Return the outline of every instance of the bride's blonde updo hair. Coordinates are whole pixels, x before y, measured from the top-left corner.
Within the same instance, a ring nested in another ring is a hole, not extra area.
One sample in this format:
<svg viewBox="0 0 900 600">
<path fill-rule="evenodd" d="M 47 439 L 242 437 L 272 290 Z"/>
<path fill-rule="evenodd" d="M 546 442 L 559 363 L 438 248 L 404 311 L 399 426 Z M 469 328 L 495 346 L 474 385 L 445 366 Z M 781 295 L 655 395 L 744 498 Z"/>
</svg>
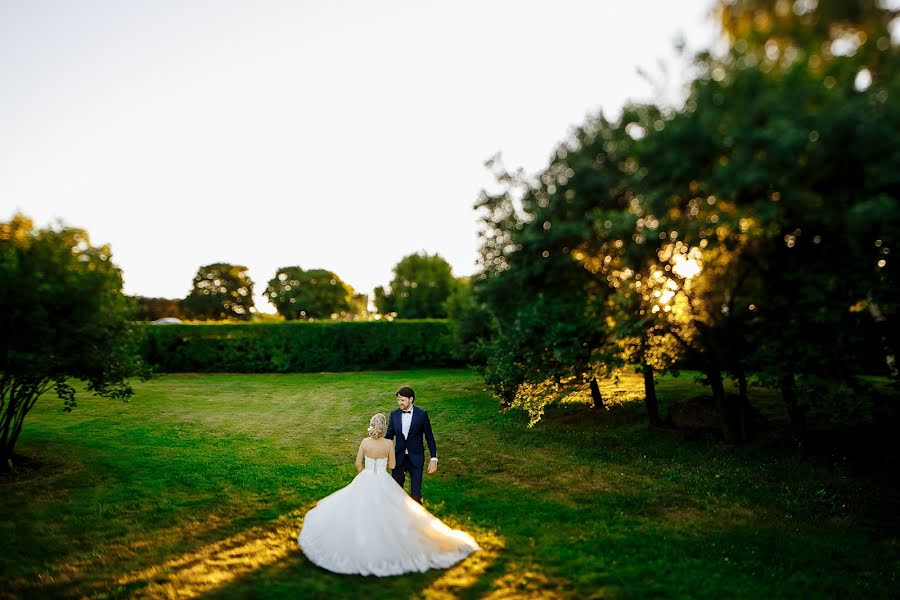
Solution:
<svg viewBox="0 0 900 600">
<path fill-rule="evenodd" d="M 368 429 L 368 433 L 372 438 L 377 439 L 382 438 L 385 434 L 387 428 L 387 424 L 385 415 L 381 413 L 376 413 L 370 420 L 370 424 Z"/>
</svg>

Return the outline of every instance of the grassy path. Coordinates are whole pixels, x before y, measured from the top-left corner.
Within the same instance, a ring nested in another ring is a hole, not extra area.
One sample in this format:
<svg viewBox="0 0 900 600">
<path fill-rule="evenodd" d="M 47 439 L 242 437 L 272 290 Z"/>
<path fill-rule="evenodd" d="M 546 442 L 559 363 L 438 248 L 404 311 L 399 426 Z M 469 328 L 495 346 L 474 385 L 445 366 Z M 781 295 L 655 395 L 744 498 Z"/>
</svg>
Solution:
<svg viewBox="0 0 900 600">
<path fill-rule="evenodd" d="M 890 597 L 900 586 L 900 536 L 888 493 L 839 464 L 818 466 L 770 445 L 732 449 L 645 428 L 639 403 L 627 403 L 597 415 L 579 404 L 555 409 L 535 429 L 527 429 L 524 414 L 499 412 L 476 375 L 464 369 L 431 371 L 284 375 L 168 375 L 137 385 L 137 394 L 128 405 L 84 396 L 75 412 L 65 415 L 55 398 L 42 399 L 28 418 L 18 450 L 42 463 L 0 482 L 0 538 L 6 541 L 0 560 L 0 597 L 180 597 L 237 598 L 292 597 L 648 597 Z M 427 507 L 451 525 L 469 530 L 486 550 L 449 570 L 384 579 L 336 576 L 310 565 L 294 544 L 304 513 L 320 498 L 351 481 L 356 448 L 372 413 L 394 408 L 392 392 L 403 383 L 413 384 L 435 427 L 441 461 L 439 474 L 424 479 Z M 683 378 L 660 382 L 662 404 L 699 391 Z"/>
</svg>

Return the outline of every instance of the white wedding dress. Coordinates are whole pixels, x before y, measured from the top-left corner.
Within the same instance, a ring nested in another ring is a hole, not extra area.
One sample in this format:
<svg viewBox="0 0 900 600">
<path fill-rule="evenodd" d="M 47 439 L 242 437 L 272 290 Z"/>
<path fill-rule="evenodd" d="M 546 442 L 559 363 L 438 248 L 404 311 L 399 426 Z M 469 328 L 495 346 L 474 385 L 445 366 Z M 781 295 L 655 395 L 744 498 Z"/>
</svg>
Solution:
<svg viewBox="0 0 900 600">
<path fill-rule="evenodd" d="M 386 470 L 387 458 L 377 459 L 365 457 L 365 468 L 345 487 L 320 500 L 306 515 L 298 538 L 299 546 L 312 563 L 335 573 L 386 576 L 425 571 L 432 568 L 447 568 L 480 548 L 471 536 L 462 531 L 451 529 L 407 495 Z"/>
</svg>

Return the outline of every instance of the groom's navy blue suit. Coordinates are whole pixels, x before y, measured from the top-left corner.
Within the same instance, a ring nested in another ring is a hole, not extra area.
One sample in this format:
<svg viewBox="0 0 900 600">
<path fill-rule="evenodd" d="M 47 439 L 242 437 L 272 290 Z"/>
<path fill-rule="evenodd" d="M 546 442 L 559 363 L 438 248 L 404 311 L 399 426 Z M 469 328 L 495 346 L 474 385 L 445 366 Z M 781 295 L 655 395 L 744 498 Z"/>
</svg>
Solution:
<svg viewBox="0 0 900 600">
<path fill-rule="evenodd" d="M 437 458 L 436 446 L 429 417 L 426 411 L 418 408 L 414 404 L 411 408 L 412 418 L 408 434 L 404 437 L 402 427 L 402 410 L 398 408 L 390 413 L 385 438 L 395 440 L 395 451 L 396 465 L 392 472 L 394 478 L 402 488 L 404 486 L 406 473 L 410 473 L 410 496 L 421 503 L 421 486 L 425 461 L 423 439 L 427 442 L 431 458 Z"/>
</svg>

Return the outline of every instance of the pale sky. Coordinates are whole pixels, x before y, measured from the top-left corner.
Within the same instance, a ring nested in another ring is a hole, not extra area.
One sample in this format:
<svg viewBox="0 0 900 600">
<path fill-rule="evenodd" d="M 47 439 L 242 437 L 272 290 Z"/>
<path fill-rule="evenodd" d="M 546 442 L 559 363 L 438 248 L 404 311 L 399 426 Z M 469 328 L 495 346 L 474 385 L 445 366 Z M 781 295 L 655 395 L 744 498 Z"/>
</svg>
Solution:
<svg viewBox="0 0 900 600">
<path fill-rule="evenodd" d="M 686 74 L 675 58 L 674 41 L 680 34 L 694 50 L 709 46 L 715 36 L 708 0 L 382 1 L 0 0 L 0 221 L 20 210 L 43 227 L 57 219 L 88 231 L 94 244 L 111 244 L 114 262 L 124 270 L 126 293 L 173 298 L 186 296 L 199 266 L 219 261 L 248 266 L 259 310 L 275 312 L 261 294 L 278 267 L 329 268 L 362 294 L 389 282 L 393 266 L 406 254 L 421 251 L 443 255 L 459 276 L 473 273 L 477 256 L 477 215 L 472 208 L 480 190 L 493 182 L 483 162 L 499 151 L 507 167 L 538 171 L 570 129 L 598 110 L 615 119 L 626 100 L 654 100 L 653 87 L 638 74 L 638 67 L 658 75 L 660 59 L 674 68 L 666 100 L 676 101 Z"/>
</svg>

